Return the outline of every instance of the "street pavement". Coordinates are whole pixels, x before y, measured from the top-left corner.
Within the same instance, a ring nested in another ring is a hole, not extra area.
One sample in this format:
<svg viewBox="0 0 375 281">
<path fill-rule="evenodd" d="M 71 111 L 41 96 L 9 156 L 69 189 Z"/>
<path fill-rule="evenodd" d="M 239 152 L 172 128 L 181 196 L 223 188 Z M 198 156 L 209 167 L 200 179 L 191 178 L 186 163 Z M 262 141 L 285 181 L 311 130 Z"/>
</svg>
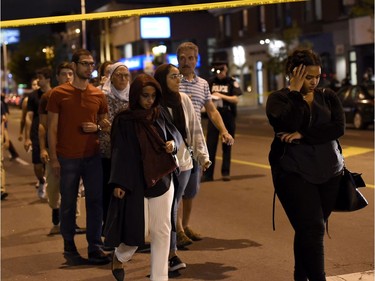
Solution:
<svg viewBox="0 0 375 281">
<path fill-rule="evenodd" d="M 1 280 L 8 281 L 60 280 L 65 281 L 83 280 L 98 281 L 114 280 L 111 274 L 110 265 L 94 266 L 86 264 L 74 265 L 67 263 L 62 254 L 63 250 L 63 242 L 60 235 L 48 236 L 49 231 L 52 225 L 51 218 L 51 210 L 46 202 L 42 202 L 37 196 L 35 186 L 36 180 L 33 174 L 32 165 L 23 165 L 15 161 L 10 161 L 5 153 L 6 186 L 9 196 L 1 204 Z M 279 253 L 281 257 L 273 260 L 271 256 L 263 256 L 265 246 L 258 243 L 261 239 L 250 234 L 246 237 L 236 237 L 236 231 L 241 231 L 240 224 L 238 230 L 231 225 L 231 229 L 227 228 L 225 223 L 217 223 L 218 220 L 229 221 L 241 221 L 239 217 L 227 215 L 228 210 L 233 210 L 242 206 L 240 201 L 237 206 L 222 198 L 220 205 L 210 205 L 210 210 L 205 209 L 203 200 L 198 200 L 192 219 L 198 230 L 205 230 L 204 239 L 193 244 L 188 251 L 180 251 L 180 255 L 188 265 L 187 269 L 180 272 L 181 276 L 174 276 L 178 280 L 203 280 L 260 281 L 290 281 L 292 268 L 285 269 L 285 259 L 292 260 L 291 237 L 284 241 L 288 244 L 289 253 Z M 128 276 L 127 280 L 146 280 L 149 273 L 149 253 L 137 253 L 125 267 Z M 214 203 L 219 195 L 229 189 L 224 182 L 217 181 L 202 184 L 201 197 L 210 198 Z M 328 277 L 327 281 L 367 281 L 374 280 L 374 271 L 369 267 L 367 271 Z M 12 140 L 21 156 L 26 161 L 31 162 L 31 155 L 22 149 L 22 143 L 17 140 L 17 133 L 19 120 L 15 112 L 10 123 L 10 128 Z M 83 258 L 87 258 L 87 244 L 84 235 L 76 235 L 76 243 L 79 251 Z M 265 120 L 263 108 L 252 108 L 250 117 L 259 120 Z M 85 218 L 84 203 L 81 207 L 82 214 L 78 219 L 78 225 L 85 227 Z M 267 264 L 270 258 L 273 262 L 272 266 Z M 283 232 L 282 227 L 278 224 L 279 231 Z M 238 187 L 233 182 L 233 188 Z M 200 221 L 203 215 L 207 217 Z M 282 209 L 279 205 L 278 212 Z M 280 247 L 281 252 L 285 249 Z M 256 211 L 258 215 L 260 210 Z"/>
</svg>

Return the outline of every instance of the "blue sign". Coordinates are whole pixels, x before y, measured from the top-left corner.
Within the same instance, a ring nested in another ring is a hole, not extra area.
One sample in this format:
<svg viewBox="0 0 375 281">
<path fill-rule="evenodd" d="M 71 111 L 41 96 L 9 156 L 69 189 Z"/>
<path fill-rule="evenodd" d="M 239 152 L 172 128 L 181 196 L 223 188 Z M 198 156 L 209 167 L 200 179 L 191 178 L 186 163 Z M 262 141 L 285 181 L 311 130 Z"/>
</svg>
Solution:
<svg viewBox="0 0 375 281">
<path fill-rule="evenodd" d="M 148 56 L 144 55 L 138 55 L 140 56 L 136 56 L 129 58 L 123 58 L 118 61 L 123 63 L 127 66 L 130 71 L 135 70 L 144 70 L 147 62 L 152 62 L 154 58 L 152 55 Z M 175 54 L 167 54 L 166 57 L 167 63 L 169 63 L 178 66 L 177 55 Z M 198 56 L 198 61 L 196 67 L 199 68 L 201 63 L 200 62 L 200 56 Z"/>
<path fill-rule="evenodd" d="M 0 42 L 2 44 L 7 44 L 18 43 L 20 39 L 20 33 L 19 29 L 1 29 Z"/>
</svg>

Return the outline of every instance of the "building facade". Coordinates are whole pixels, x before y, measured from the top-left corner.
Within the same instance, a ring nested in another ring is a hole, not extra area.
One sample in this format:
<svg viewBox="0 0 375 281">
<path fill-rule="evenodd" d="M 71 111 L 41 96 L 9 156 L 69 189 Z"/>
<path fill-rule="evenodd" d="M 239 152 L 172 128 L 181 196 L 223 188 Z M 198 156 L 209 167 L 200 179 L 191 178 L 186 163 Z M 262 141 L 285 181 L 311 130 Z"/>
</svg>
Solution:
<svg viewBox="0 0 375 281">
<path fill-rule="evenodd" d="M 216 36 L 217 40 L 217 49 L 219 54 L 226 53 L 232 69 L 232 74 L 240 78 L 243 89 L 254 92 L 253 96 L 257 104 L 263 104 L 268 93 L 285 85 L 285 80 L 281 73 L 282 69 L 276 63 L 282 61 L 290 51 L 297 47 L 310 47 L 322 57 L 323 64 L 321 84 L 327 84 L 335 74 L 340 81 L 349 76 L 352 84 L 361 83 L 365 72 L 374 67 L 374 37 L 373 6 L 368 15 L 356 17 L 352 13 L 353 7 L 361 1 L 349 0 L 332 0 L 328 1 L 318 0 L 309 0 L 311 1 L 249 7 L 245 9 L 219 10 L 214 12 L 219 24 Z M 239 60 L 239 53 L 244 57 Z"/>
<path fill-rule="evenodd" d="M 317 0 L 279 4 L 273 4 L 232 9 L 219 9 L 204 11 L 163 15 L 160 17 L 168 17 L 170 32 L 167 36 L 158 35 L 157 24 L 149 27 L 156 36 L 146 37 L 142 34 L 142 17 L 138 17 L 104 20 L 92 24 L 89 35 L 91 47 L 101 62 L 105 60 L 122 60 L 135 72 L 152 72 L 156 65 L 166 61 L 177 65 L 176 48 L 181 42 L 192 41 L 200 47 L 200 59 L 197 71 L 204 78 L 210 77 L 210 63 L 217 58 L 229 60 L 230 74 L 236 77 L 245 92 L 249 92 L 252 100 L 250 104 L 259 105 L 265 104 L 268 93 L 287 84 L 283 75 L 283 61 L 292 50 L 298 47 L 309 47 L 321 55 L 323 63 L 321 84 L 328 84 L 331 78 L 335 75 L 339 81 L 349 77 L 352 84 L 361 83 L 364 73 L 369 69 L 373 70 L 374 56 L 373 3 L 369 15 L 355 16 L 351 13 L 360 0 L 332 0 L 328 1 Z M 113 2 L 95 11 L 99 12 L 143 8 L 135 5 L 120 4 Z"/>
</svg>

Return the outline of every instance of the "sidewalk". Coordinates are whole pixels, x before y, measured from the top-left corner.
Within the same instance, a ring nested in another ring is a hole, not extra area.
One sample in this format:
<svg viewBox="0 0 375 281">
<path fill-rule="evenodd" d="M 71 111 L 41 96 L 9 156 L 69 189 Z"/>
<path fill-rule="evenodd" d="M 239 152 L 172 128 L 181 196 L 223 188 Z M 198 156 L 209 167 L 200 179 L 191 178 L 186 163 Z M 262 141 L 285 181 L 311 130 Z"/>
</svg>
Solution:
<svg viewBox="0 0 375 281">
<path fill-rule="evenodd" d="M 374 271 L 365 271 L 367 272 L 356 273 L 344 275 L 341 275 L 327 278 L 327 281 L 374 281 Z"/>
</svg>

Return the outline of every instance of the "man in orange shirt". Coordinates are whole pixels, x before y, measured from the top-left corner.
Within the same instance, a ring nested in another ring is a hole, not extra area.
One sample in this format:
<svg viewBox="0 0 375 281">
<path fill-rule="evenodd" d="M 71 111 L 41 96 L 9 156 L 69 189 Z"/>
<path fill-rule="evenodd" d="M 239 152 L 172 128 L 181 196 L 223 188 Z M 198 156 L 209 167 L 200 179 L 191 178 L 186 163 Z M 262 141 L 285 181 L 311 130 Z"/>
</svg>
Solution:
<svg viewBox="0 0 375 281">
<path fill-rule="evenodd" d="M 60 176 L 60 191 L 61 195 L 60 218 L 60 231 L 64 240 L 64 254 L 67 259 L 73 259 L 79 256 L 74 240 L 75 230 L 75 221 L 76 203 L 80 178 L 82 178 L 85 187 L 87 232 L 86 236 L 88 243 L 88 261 L 92 264 L 105 264 L 110 262 L 110 258 L 102 250 L 103 243 L 101 239 L 103 210 L 102 209 L 102 171 L 99 147 L 98 132 L 102 129 L 109 129 L 109 123 L 107 119 L 108 106 L 104 95 L 99 89 L 88 83 L 95 65 L 92 55 L 88 50 L 80 49 L 75 52 L 72 57 L 72 64 L 74 71 L 74 82 L 61 85 L 53 89 L 47 106 L 48 114 L 48 141 L 50 152 L 50 164 L 56 176 Z"/>
</svg>

